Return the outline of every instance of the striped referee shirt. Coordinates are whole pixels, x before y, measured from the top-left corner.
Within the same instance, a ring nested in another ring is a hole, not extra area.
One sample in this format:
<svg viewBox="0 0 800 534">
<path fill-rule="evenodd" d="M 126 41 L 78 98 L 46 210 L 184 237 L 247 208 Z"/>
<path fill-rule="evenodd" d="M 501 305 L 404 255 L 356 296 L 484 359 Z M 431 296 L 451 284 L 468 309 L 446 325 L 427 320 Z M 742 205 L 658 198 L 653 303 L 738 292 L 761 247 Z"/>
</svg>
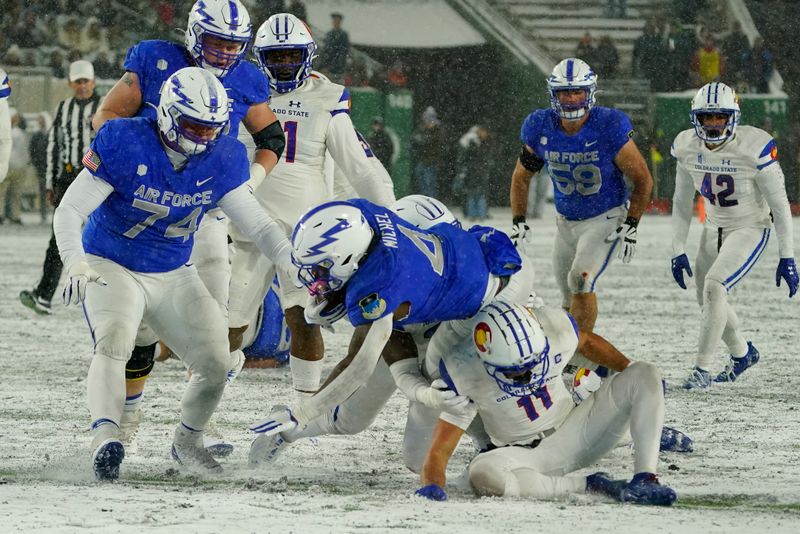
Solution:
<svg viewBox="0 0 800 534">
<path fill-rule="evenodd" d="M 91 128 L 91 120 L 100 103 L 100 98 L 96 92 L 87 100 L 78 100 L 72 97 L 66 99 L 59 103 L 57 107 L 54 121 L 48 135 L 47 156 L 46 185 L 47 189 L 52 189 L 55 182 L 73 179 L 83 166 L 81 161 L 85 152 L 89 147 L 94 134 Z"/>
</svg>

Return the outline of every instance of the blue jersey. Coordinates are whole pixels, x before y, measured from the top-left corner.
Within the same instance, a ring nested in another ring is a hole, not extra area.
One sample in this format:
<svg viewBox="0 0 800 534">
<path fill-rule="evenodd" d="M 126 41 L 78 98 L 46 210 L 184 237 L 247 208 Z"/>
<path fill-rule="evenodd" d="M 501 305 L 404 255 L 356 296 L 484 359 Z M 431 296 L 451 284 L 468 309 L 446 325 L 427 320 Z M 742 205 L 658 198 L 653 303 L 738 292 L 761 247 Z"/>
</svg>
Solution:
<svg viewBox="0 0 800 534">
<path fill-rule="evenodd" d="M 142 272 L 166 272 L 178 268 L 189 260 L 193 244 L 193 236 L 204 213 L 215 206 L 220 198 L 249 179 L 248 162 L 244 145 L 233 137 L 221 136 L 213 147 L 196 156 L 192 156 L 181 170 L 174 169 L 163 147 L 156 121 L 145 118 L 130 118 L 110 121 L 101 128 L 83 159 L 86 168 L 113 187 L 114 191 L 90 216 L 83 233 L 83 245 L 86 252 L 109 259 L 133 271 Z"/>
<path fill-rule="evenodd" d="M 160 98 L 161 89 L 166 79 L 181 68 L 197 65 L 185 46 L 162 40 L 145 40 L 130 48 L 125 59 L 124 69 L 137 74 L 142 94 L 143 104 L 136 115 L 157 118 L 157 108 Z M 265 75 L 252 63 L 241 61 L 237 66 L 220 79 L 232 103 L 232 109 L 230 115 L 230 135 L 234 137 L 238 135 L 239 125 L 252 105 L 269 101 L 269 83 Z"/>
<path fill-rule="evenodd" d="M 560 127 L 560 119 L 549 109 L 536 110 L 527 117 L 521 128 L 521 139 L 544 163 L 553 182 L 555 206 L 559 214 L 570 220 L 582 220 L 594 217 L 623 204 L 627 199 L 628 194 L 622 172 L 613 162 L 617 154 L 633 135 L 632 125 L 626 114 L 618 110 L 598 106 L 592 108 L 586 121 L 580 130 L 574 135 L 569 135 Z"/>
<path fill-rule="evenodd" d="M 345 287 L 345 301 L 349 318 L 354 326 L 369 323 L 392 313 L 403 303 L 410 303 L 408 316 L 395 321 L 395 328 L 400 329 L 406 325 L 467 318 L 478 312 L 486 292 L 490 274 L 512 274 L 520 268 L 521 260 L 507 236 L 501 232 L 485 227 L 466 231 L 448 224 L 440 224 L 428 231 L 420 229 L 400 218 L 390 210 L 362 199 L 355 199 L 347 201 L 361 210 L 377 237 L 367 257 Z"/>
</svg>

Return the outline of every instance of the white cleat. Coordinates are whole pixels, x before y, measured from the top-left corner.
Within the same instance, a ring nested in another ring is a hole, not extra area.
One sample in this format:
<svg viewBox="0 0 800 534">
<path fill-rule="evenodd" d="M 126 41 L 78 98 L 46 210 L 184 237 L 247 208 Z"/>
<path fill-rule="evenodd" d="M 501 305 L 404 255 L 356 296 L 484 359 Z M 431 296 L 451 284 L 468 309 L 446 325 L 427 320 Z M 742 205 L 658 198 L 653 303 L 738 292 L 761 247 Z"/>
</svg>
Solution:
<svg viewBox="0 0 800 534">
<path fill-rule="evenodd" d="M 273 464 L 280 455 L 290 444 L 279 433 L 267 436 L 262 434 L 255 438 L 251 445 L 248 458 L 248 466 L 253 469 L 266 466 Z"/>
<path fill-rule="evenodd" d="M 119 439 L 128 450 L 130 451 L 139 428 L 143 417 L 142 408 L 138 408 L 133 411 L 123 411 L 120 423 L 119 432 Z"/>
<path fill-rule="evenodd" d="M 176 429 L 171 451 L 172 456 L 177 462 L 190 471 L 200 474 L 216 474 L 222 472 L 222 467 L 203 446 L 203 432 L 193 432 L 187 429 L 182 423 Z"/>
<path fill-rule="evenodd" d="M 203 434 L 203 445 L 214 458 L 223 458 L 228 456 L 235 450 L 233 445 L 225 441 L 224 437 L 213 419 L 208 424 Z"/>
<path fill-rule="evenodd" d="M 113 481 L 119 479 L 119 468 L 124 458 L 125 454 L 124 447 L 119 438 L 119 428 L 114 424 L 110 423 L 102 425 L 96 429 L 92 443 L 92 466 L 96 478 L 101 481 Z"/>
<path fill-rule="evenodd" d="M 232 365 L 230 369 L 227 374 L 226 381 L 228 384 L 234 381 L 241 371 L 245 363 L 246 358 L 242 350 L 237 350 L 229 354 L 231 355 L 232 361 Z"/>
</svg>

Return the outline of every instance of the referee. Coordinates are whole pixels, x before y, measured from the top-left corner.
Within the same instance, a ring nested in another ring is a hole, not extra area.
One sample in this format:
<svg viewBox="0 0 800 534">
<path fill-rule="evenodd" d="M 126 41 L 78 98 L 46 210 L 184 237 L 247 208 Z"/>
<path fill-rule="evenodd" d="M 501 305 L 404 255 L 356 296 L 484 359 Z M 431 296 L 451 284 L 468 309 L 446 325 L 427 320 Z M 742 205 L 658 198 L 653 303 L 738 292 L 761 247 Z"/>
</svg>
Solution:
<svg viewBox="0 0 800 534">
<path fill-rule="evenodd" d="M 81 161 L 85 152 L 89 146 L 94 133 L 91 129 L 91 120 L 98 107 L 101 98 L 95 93 L 95 78 L 93 66 L 88 60 L 78 60 L 69 65 L 69 85 L 73 92 L 73 96 L 60 102 L 56 109 L 54 121 L 48 135 L 46 181 L 47 199 L 54 207 L 58 205 L 67 188 L 83 168 Z M 20 291 L 20 299 L 23 304 L 40 314 L 50 314 L 52 297 L 58 285 L 63 267 L 53 233 L 49 243 L 44 262 L 42 278 L 34 289 Z"/>
</svg>

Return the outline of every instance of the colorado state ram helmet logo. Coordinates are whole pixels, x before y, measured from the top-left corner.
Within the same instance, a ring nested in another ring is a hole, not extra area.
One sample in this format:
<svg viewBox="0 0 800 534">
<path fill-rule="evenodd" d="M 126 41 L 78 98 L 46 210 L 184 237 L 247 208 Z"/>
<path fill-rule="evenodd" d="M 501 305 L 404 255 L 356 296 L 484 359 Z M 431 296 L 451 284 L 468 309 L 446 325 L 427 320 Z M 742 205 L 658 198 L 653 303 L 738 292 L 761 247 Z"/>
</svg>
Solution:
<svg viewBox="0 0 800 534">
<path fill-rule="evenodd" d="M 473 334 L 474 336 L 474 343 L 480 352 L 486 353 L 491 351 L 492 333 L 489 325 L 484 322 L 480 322 L 475 326 Z"/>
</svg>

